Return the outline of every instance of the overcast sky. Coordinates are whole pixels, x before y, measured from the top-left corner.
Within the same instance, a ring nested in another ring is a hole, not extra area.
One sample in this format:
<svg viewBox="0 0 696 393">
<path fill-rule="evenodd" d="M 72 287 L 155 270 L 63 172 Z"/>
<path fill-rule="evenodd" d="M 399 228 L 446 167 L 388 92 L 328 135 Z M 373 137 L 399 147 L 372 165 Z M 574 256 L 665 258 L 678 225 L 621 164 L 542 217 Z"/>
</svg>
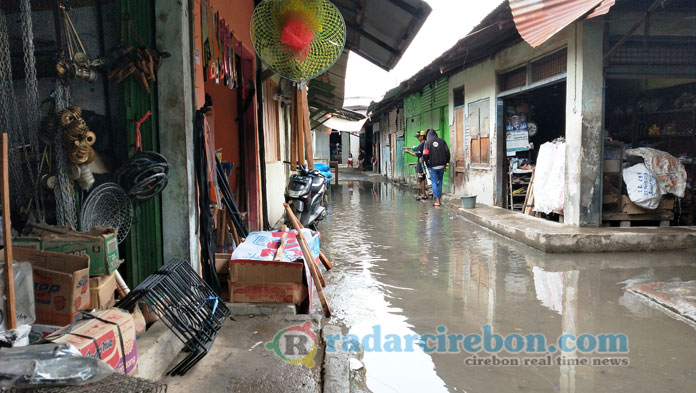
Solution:
<svg viewBox="0 0 696 393">
<path fill-rule="evenodd" d="M 371 101 L 379 101 L 385 92 L 407 79 L 429 64 L 442 53 L 449 49 L 460 39 L 464 36 L 501 2 L 501 0 L 424 0 L 432 7 L 432 12 L 398 64 L 391 72 L 387 72 L 359 56 L 353 53 L 349 56 L 345 90 L 346 106 L 361 103 L 367 104 Z M 352 97 L 366 97 L 357 102 Z"/>
</svg>

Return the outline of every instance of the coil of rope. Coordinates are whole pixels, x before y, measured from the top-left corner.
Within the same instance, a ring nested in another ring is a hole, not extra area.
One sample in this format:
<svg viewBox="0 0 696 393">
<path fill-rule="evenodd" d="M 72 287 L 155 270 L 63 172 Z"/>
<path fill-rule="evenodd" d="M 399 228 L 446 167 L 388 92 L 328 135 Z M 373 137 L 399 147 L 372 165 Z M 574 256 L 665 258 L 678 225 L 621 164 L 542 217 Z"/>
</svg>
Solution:
<svg viewBox="0 0 696 393">
<path fill-rule="evenodd" d="M 161 192 L 168 184 L 169 171 L 171 167 L 165 157 L 158 153 L 150 151 L 138 152 L 129 159 L 116 173 L 116 181 L 127 193 L 132 200 L 141 201 L 146 200 L 155 196 Z"/>
</svg>

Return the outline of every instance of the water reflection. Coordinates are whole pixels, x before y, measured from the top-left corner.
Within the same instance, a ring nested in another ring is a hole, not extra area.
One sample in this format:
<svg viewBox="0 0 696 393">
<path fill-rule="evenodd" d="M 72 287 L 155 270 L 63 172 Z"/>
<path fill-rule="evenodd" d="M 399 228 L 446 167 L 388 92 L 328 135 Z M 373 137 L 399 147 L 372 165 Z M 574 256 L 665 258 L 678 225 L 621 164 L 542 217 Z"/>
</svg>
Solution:
<svg viewBox="0 0 696 393">
<path fill-rule="evenodd" d="M 621 289 L 626 283 L 696 278 L 696 257 L 685 253 L 659 254 L 550 255 L 541 253 L 493 234 L 456 217 L 447 208 L 436 209 L 385 183 L 349 182 L 331 189 L 330 215 L 324 224 L 323 247 L 337 266 L 328 276 L 330 284 L 326 289 L 337 322 L 343 323 L 355 334 L 370 333 L 372 325 L 381 324 L 384 334 L 421 334 L 434 332 L 438 325 L 446 325 L 450 332 L 467 334 L 481 331 L 481 326 L 488 324 L 499 334 L 539 332 L 554 340 L 563 333 L 583 333 L 624 332 L 630 339 L 630 367 L 551 366 L 487 367 L 466 366 L 464 360 L 472 354 L 365 353 L 368 387 L 376 392 L 441 391 L 493 392 L 514 391 L 590 392 L 601 391 L 693 391 L 695 351 L 691 344 L 696 338 L 695 329 L 639 302 Z"/>
</svg>

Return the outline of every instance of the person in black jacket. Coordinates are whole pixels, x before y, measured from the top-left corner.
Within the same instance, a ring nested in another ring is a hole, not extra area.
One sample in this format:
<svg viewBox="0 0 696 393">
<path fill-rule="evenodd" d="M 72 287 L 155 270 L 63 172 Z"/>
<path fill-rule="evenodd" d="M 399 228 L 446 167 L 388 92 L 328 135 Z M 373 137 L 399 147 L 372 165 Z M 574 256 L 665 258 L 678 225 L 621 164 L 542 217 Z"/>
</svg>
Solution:
<svg viewBox="0 0 696 393">
<path fill-rule="evenodd" d="M 430 177 L 432 185 L 434 200 L 435 198 L 434 206 L 438 207 L 441 205 L 442 185 L 444 174 L 449 165 L 450 157 L 449 147 L 445 141 L 437 136 L 436 132 L 432 129 L 428 128 L 423 153 L 423 159 L 430 170 Z"/>
</svg>

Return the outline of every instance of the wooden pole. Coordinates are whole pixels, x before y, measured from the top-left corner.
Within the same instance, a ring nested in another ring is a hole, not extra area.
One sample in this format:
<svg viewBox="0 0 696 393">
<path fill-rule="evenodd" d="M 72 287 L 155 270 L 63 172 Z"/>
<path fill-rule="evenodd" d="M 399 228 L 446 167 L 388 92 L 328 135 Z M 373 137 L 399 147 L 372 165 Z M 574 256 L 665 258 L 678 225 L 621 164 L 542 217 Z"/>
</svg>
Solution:
<svg viewBox="0 0 696 393">
<path fill-rule="evenodd" d="M 307 90 L 308 88 L 306 87 L 301 90 L 302 112 L 302 124 L 304 131 L 305 147 L 306 157 L 308 164 L 309 168 L 314 168 L 313 155 L 313 147 L 310 121 Z"/>
<path fill-rule="evenodd" d="M 320 274 L 318 268 L 311 252 L 301 231 L 301 226 L 289 205 L 285 202 L 284 205 L 286 213 L 297 233 L 297 239 L 303 252 L 305 264 L 309 270 L 315 285 L 315 290 L 316 290 L 325 316 L 329 317 L 332 315 L 321 284 Z"/>
<path fill-rule="evenodd" d="M 287 230 L 287 228 L 284 224 L 281 228 L 282 233 L 279 247 L 277 250 L 273 260 L 276 261 L 280 261 L 282 257 L 285 248 L 288 235 Z"/>
<path fill-rule="evenodd" d="M 319 258 L 321 262 L 327 271 L 331 269 L 333 266 L 329 259 L 320 251 Z M 298 224 L 301 229 L 304 228 L 302 224 L 298 221 Z"/>
<path fill-rule="evenodd" d="M 290 159 L 291 167 L 291 171 L 294 171 L 297 165 L 298 160 L 297 155 L 297 149 L 296 126 L 297 122 L 296 118 L 297 116 L 297 112 L 296 108 L 298 104 L 297 101 L 297 96 L 293 93 L 291 99 L 292 111 L 291 109 L 290 132 L 290 153 L 291 157 Z"/>
<path fill-rule="evenodd" d="M 664 4 L 667 0 L 655 0 L 646 12 L 642 14 L 642 15 L 610 50 L 605 54 L 605 59 L 610 59 L 617 50 L 620 49 L 633 34 L 647 19 L 659 6 Z"/>
<path fill-rule="evenodd" d="M 6 313 L 7 326 L 8 330 L 17 329 L 17 323 L 15 305 L 15 294 L 13 268 L 13 257 L 12 253 L 10 211 L 9 182 L 8 139 L 8 134 L 3 132 L 1 141 L 2 143 L 1 150 L 2 158 L 0 171 L 0 175 L 2 183 L 2 209 L 3 229 L 4 247 L 5 269 L 4 275 L 5 279 Z"/>
<path fill-rule="evenodd" d="M 295 91 L 297 105 L 294 109 L 296 113 L 296 123 L 294 131 L 296 135 L 298 143 L 298 155 L 299 165 L 305 165 L 305 147 L 303 125 L 303 114 L 301 92 L 298 88 Z"/>
<path fill-rule="evenodd" d="M 319 256 L 320 260 L 327 271 L 331 269 L 332 269 L 333 266 L 329 259 L 320 251 L 320 255 Z"/>
</svg>

